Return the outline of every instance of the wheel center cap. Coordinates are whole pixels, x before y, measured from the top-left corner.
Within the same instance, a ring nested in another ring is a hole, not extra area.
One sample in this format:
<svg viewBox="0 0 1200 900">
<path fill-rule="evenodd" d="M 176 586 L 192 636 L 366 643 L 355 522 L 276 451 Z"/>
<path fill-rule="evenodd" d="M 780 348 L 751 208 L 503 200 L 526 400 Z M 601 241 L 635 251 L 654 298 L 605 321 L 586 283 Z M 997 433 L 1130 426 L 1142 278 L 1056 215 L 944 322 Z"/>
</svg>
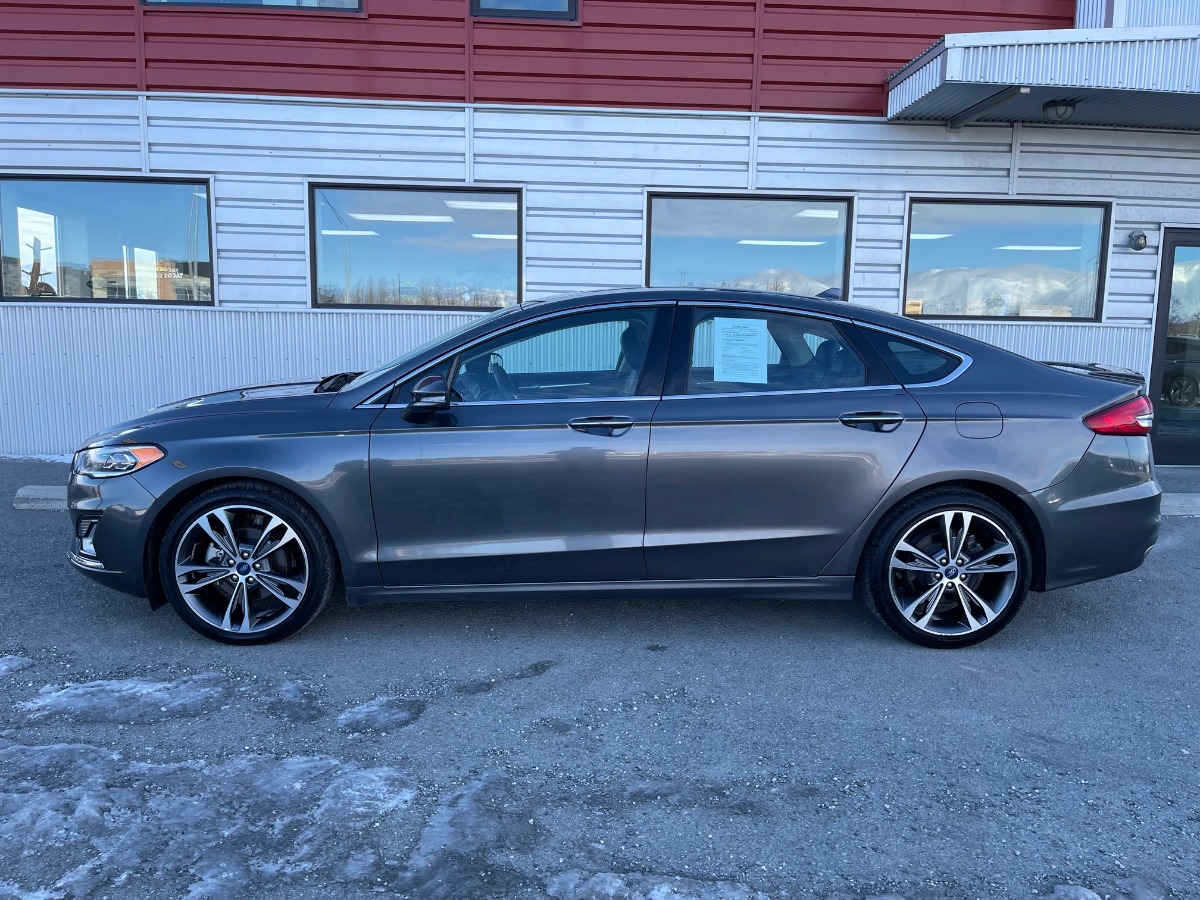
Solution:
<svg viewBox="0 0 1200 900">
<path fill-rule="evenodd" d="M 954 566 L 949 566 L 944 571 L 945 576 L 950 579 L 956 579 L 959 575 L 959 569 Z"/>
<path fill-rule="evenodd" d="M 248 562 L 242 561 L 237 564 L 236 571 L 238 574 L 243 576 L 248 575 L 251 571 L 251 566 Z"/>
</svg>

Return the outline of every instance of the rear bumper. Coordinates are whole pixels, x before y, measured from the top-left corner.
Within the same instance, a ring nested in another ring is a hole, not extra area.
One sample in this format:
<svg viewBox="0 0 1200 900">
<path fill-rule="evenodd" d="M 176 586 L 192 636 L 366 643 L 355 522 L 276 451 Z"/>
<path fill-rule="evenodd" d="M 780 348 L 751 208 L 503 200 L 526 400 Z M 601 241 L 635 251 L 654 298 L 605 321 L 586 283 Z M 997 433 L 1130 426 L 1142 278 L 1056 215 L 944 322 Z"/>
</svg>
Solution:
<svg viewBox="0 0 1200 900">
<path fill-rule="evenodd" d="M 1148 438 L 1098 436 L 1070 477 L 1061 483 L 1031 495 L 1040 508 L 1046 533 L 1045 591 L 1118 575 L 1139 568 L 1157 539 L 1160 526 L 1161 489 L 1153 475 Z"/>
</svg>

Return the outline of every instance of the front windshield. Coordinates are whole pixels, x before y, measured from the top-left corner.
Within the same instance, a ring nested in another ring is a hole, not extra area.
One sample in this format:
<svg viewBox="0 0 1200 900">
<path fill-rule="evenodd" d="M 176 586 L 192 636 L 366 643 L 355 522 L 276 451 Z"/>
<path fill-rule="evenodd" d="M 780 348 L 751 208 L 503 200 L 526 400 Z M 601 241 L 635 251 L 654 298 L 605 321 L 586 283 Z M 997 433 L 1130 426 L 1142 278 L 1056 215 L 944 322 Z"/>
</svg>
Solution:
<svg viewBox="0 0 1200 900">
<path fill-rule="evenodd" d="M 515 311 L 521 307 L 504 307 L 486 315 L 473 318 L 456 328 L 441 334 L 387 363 L 360 375 L 340 389 L 341 391 L 354 389 L 363 385 L 390 369 L 402 366 L 406 363 L 418 357 L 441 342 L 450 340 L 476 326 Z"/>
</svg>

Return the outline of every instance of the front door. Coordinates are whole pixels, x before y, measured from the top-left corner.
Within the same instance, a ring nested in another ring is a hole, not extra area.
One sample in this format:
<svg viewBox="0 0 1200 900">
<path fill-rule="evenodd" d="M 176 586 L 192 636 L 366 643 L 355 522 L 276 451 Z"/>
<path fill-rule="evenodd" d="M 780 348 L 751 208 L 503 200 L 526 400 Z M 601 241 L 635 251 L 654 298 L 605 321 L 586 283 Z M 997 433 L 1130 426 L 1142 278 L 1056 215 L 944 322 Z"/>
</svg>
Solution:
<svg viewBox="0 0 1200 900">
<path fill-rule="evenodd" d="M 1156 409 L 1153 444 L 1156 463 L 1166 465 L 1200 465 L 1200 229 L 1167 229 L 1164 239 L 1151 389 Z"/>
<path fill-rule="evenodd" d="M 507 584 L 630 580 L 644 578 L 645 477 L 651 419 L 660 397 L 673 304 L 633 306 L 570 313 L 529 324 L 482 341 L 424 375 L 450 376 L 451 406 L 424 424 L 405 421 L 404 410 L 419 376 L 397 390 L 397 401 L 382 411 L 371 432 L 371 484 L 381 572 L 387 586 Z"/>
</svg>

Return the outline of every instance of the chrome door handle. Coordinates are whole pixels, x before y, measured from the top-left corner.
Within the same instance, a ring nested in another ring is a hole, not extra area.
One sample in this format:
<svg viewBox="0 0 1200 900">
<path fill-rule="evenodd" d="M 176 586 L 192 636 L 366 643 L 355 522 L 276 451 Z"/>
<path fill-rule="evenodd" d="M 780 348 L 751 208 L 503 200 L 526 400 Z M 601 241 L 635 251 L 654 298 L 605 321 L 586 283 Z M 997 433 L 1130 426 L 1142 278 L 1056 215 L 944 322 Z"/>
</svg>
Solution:
<svg viewBox="0 0 1200 900">
<path fill-rule="evenodd" d="M 850 427 L 879 432 L 891 432 L 898 428 L 905 420 L 905 416 L 899 412 L 889 411 L 862 411 L 843 414 L 838 418 L 841 423 Z"/>
<path fill-rule="evenodd" d="M 568 421 L 568 426 L 574 430 L 586 433 L 597 433 L 615 436 L 622 434 L 634 425 L 633 418 L 618 416 L 596 416 L 576 418 Z"/>
</svg>

